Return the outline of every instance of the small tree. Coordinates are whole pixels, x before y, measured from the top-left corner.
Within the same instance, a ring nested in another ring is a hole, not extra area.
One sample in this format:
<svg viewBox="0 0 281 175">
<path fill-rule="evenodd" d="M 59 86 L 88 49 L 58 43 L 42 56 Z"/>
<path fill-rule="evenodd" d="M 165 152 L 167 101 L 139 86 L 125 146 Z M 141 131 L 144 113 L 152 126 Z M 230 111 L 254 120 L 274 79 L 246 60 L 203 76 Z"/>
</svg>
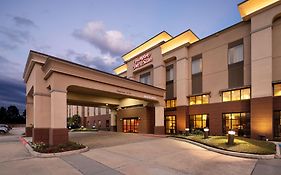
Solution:
<svg viewBox="0 0 281 175">
<path fill-rule="evenodd" d="M 74 115 L 71 117 L 67 118 L 67 125 L 68 129 L 69 127 L 74 128 L 80 128 L 81 118 L 79 115 Z"/>
<path fill-rule="evenodd" d="M 6 108 L 2 107 L 0 109 L 0 123 L 7 123 L 7 112 Z"/>
</svg>

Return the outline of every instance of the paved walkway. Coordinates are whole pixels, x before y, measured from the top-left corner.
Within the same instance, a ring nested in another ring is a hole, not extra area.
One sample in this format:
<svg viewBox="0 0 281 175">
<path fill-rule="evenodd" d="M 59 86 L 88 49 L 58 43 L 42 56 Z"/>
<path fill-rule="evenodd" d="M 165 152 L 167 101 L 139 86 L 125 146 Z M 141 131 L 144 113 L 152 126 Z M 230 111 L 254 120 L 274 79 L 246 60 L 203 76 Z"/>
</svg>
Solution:
<svg viewBox="0 0 281 175">
<path fill-rule="evenodd" d="M 69 164 L 80 172 L 85 175 L 120 175 L 121 173 L 106 166 L 94 160 L 80 154 L 74 154 L 76 155 L 64 156 L 60 158 Z"/>
<path fill-rule="evenodd" d="M 127 174 L 140 175 L 158 174 L 162 175 L 171 174 L 191 174 L 218 175 L 222 174 L 235 175 L 264 175 L 268 174 L 273 175 L 281 175 L 281 159 L 267 160 L 261 160 L 247 159 L 228 156 L 212 152 L 185 142 L 178 141 L 167 138 L 162 138 L 132 134 L 112 133 L 107 134 L 101 132 L 102 138 L 97 135 L 93 136 L 90 134 L 79 135 L 80 141 L 85 141 L 93 146 L 91 150 L 85 153 L 59 157 L 55 158 L 37 158 L 33 157 L 28 153 L 23 145 L 19 142 L 18 137 L 23 130 L 18 130 L 14 129 L 12 135 L 0 136 L 0 175 L 27 174 L 68 174 L 72 175 L 91 174 L 104 175 Z M 93 143 L 98 143 L 96 148 Z M 91 139 L 95 140 L 91 143 Z"/>
</svg>

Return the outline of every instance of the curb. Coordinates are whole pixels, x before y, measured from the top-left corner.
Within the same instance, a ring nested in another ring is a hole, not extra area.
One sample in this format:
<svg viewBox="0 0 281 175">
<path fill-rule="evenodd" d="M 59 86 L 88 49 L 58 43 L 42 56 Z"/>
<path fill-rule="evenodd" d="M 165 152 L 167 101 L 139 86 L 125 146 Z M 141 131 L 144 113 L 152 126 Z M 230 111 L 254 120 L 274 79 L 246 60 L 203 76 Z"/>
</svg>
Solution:
<svg viewBox="0 0 281 175">
<path fill-rule="evenodd" d="M 276 146 L 276 157 L 274 158 L 278 158 L 281 159 L 281 146 L 280 142 L 271 142 L 274 143 Z"/>
<path fill-rule="evenodd" d="M 216 152 L 222 154 L 232 156 L 245 158 L 256 159 L 271 159 L 278 158 L 278 155 L 276 154 L 265 155 L 261 155 L 253 154 L 243 153 L 228 151 L 220 149 L 219 149 L 205 145 L 200 143 L 185 139 L 180 138 L 170 137 L 171 138 L 175 140 L 177 140 L 187 142 L 192 144 L 206 149 L 210 151 Z"/>
<path fill-rule="evenodd" d="M 89 151 L 89 148 L 86 146 L 85 148 L 77 150 L 63 152 L 57 153 L 41 153 L 34 151 L 32 147 L 31 147 L 29 143 L 24 137 L 20 137 L 19 139 L 23 144 L 31 155 L 35 157 L 46 158 L 57 157 L 69 155 L 81 153 Z"/>
</svg>

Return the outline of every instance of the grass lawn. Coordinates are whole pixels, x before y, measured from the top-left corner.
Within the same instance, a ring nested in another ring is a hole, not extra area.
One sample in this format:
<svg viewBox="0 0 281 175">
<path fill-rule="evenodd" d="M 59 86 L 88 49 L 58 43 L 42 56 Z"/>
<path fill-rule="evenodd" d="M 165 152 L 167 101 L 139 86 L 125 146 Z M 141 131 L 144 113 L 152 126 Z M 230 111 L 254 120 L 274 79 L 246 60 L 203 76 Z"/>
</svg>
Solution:
<svg viewBox="0 0 281 175">
<path fill-rule="evenodd" d="M 255 154 L 264 154 L 262 155 L 271 154 L 275 154 L 276 152 L 276 145 L 273 143 L 266 141 L 257 140 L 248 138 L 240 137 L 235 137 L 234 144 L 235 145 L 228 145 L 227 142 L 227 136 L 209 136 L 209 138 L 205 139 L 204 139 L 202 135 L 197 135 L 185 136 L 179 135 L 181 136 L 176 136 L 176 137 L 188 139 L 194 141 L 210 146 L 221 149 L 237 152 Z"/>
</svg>

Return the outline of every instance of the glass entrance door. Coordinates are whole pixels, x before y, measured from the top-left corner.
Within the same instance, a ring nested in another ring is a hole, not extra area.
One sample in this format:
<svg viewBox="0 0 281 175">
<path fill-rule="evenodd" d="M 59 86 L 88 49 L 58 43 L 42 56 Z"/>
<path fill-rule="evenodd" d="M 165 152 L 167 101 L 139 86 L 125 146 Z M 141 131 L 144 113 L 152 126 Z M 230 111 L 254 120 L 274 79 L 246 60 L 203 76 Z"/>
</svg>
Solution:
<svg viewBox="0 0 281 175">
<path fill-rule="evenodd" d="M 165 116 L 165 130 L 166 134 L 175 134 L 176 132 L 176 116 Z"/>
<path fill-rule="evenodd" d="M 136 133 L 138 132 L 139 120 L 136 118 L 130 118 L 126 119 L 123 119 L 123 132 L 128 133 Z"/>
</svg>

